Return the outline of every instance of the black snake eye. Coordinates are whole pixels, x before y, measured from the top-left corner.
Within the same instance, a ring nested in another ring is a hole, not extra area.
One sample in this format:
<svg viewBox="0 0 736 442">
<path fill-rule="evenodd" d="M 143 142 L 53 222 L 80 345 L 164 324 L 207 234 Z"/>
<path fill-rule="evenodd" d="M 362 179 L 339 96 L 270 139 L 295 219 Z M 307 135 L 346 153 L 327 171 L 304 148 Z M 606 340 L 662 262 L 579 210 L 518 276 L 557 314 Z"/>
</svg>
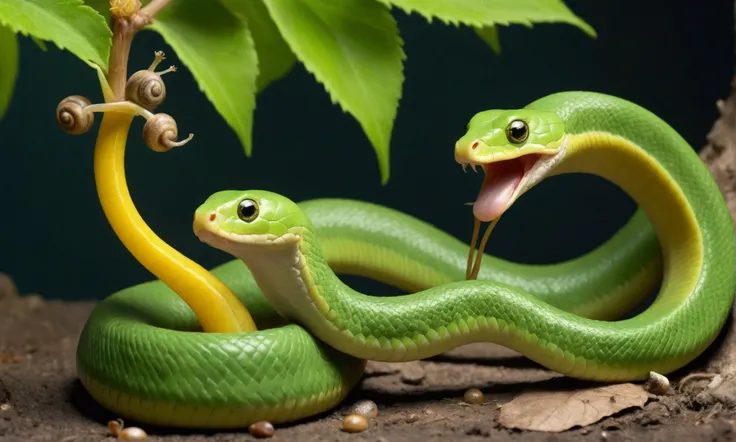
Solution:
<svg viewBox="0 0 736 442">
<path fill-rule="evenodd" d="M 244 221 L 249 223 L 255 220 L 258 216 L 259 212 L 259 208 L 257 203 L 255 200 L 247 198 L 241 201 L 238 206 L 237 211 L 239 218 Z"/>
<path fill-rule="evenodd" d="M 508 126 L 506 130 L 506 134 L 507 138 L 510 142 L 515 144 L 524 142 L 528 137 L 529 131 L 528 126 L 526 122 L 522 120 L 513 120 Z"/>
</svg>

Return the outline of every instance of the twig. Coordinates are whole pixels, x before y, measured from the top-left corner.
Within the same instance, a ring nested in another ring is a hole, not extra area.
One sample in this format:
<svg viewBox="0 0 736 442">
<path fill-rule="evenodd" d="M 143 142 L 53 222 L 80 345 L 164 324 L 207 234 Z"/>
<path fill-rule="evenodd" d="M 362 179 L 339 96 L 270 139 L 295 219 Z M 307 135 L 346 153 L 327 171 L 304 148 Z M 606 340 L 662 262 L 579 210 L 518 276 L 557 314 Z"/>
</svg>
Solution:
<svg viewBox="0 0 736 442">
<path fill-rule="evenodd" d="M 717 373 L 691 373 L 685 377 L 680 381 L 678 386 L 681 392 L 685 385 L 692 381 L 700 380 L 711 379 L 717 375 Z"/>
<path fill-rule="evenodd" d="M 113 36 L 109 62 L 108 81 L 113 92 L 115 100 L 120 101 L 124 100 L 125 89 L 125 85 L 127 78 L 127 66 L 132 40 L 136 30 L 127 19 L 121 19 L 113 18 Z"/>
<path fill-rule="evenodd" d="M 164 8 L 166 7 L 171 0 L 152 0 L 151 2 L 140 10 L 140 14 L 146 16 L 150 20 L 152 20 L 154 16 L 158 13 Z"/>
<path fill-rule="evenodd" d="M 125 98 L 125 86 L 127 79 L 127 67 L 132 41 L 137 31 L 152 23 L 154 16 L 169 4 L 171 0 L 153 0 L 146 6 L 140 9 L 140 0 L 119 1 L 111 0 L 111 6 L 115 3 L 111 16 L 113 36 L 109 62 L 108 81 L 116 100 L 121 101 Z"/>
</svg>

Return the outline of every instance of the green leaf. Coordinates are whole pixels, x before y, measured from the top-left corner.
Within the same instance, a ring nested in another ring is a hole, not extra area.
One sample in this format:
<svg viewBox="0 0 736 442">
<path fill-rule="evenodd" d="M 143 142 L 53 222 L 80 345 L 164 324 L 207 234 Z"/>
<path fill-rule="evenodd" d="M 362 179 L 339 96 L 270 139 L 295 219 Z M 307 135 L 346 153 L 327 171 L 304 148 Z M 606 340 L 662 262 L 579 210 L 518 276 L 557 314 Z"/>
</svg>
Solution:
<svg viewBox="0 0 736 442">
<path fill-rule="evenodd" d="M 181 61 L 188 67 L 201 89 L 230 126 L 236 133 L 244 147 L 247 156 L 251 156 L 252 146 L 252 126 L 255 103 L 256 79 L 258 75 L 258 60 L 252 37 L 244 21 L 219 2 L 213 1 L 204 3 L 200 0 L 177 0 L 172 2 L 158 14 L 150 28 L 161 34 L 164 39 L 174 50 Z"/>
<path fill-rule="evenodd" d="M 38 37 L 31 36 L 31 40 L 38 46 L 41 51 L 46 52 L 47 52 L 47 48 L 45 43 L 44 41 L 37 38 Z"/>
<path fill-rule="evenodd" d="M 110 17 L 110 11 L 111 7 L 110 0 L 84 0 L 85 4 L 94 9 L 108 21 Z"/>
<path fill-rule="evenodd" d="M 17 79 L 19 60 L 19 46 L 16 34 L 7 27 L 0 26 L 0 60 L 2 60 L 2 64 L 0 64 L 0 119 L 3 118 L 12 98 L 15 85 Z"/>
<path fill-rule="evenodd" d="M 501 54 L 501 48 L 498 29 L 497 26 L 489 25 L 490 26 L 479 27 L 475 27 L 474 29 L 477 35 L 490 46 L 493 51 L 497 54 Z"/>
<path fill-rule="evenodd" d="M 262 0 L 222 0 L 225 5 L 235 13 L 244 17 L 251 32 L 258 56 L 259 74 L 257 81 L 258 92 L 262 90 L 272 82 L 285 76 L 295 64 L 296 58 L 288 45 L 283 39 Z"/>
<path fill-rule="evenodd" d="M 554 22 L 560 22 L 576 26 L 592 37 L 596 36 L 595 30 L 588 24 L 575 14 L 560 0 L 377 0 L 385 4 L 397 7 L 408 13 L 416 12 L 428 19 L 437 18 L 447 23 L 456 24 L 462 23 L 469 26 L 480 27 L 488 25 L 498 25 L 521 24 L 530 27 L 533 23 Z"/>
<path fill-rule="evenodd" d="M 88 64 L 90 60 L 106 70 L 111 43 L 112 33 L 103 17 L 80 0 L 1 0 L 0 5 L 0 25 L 8 26 L 12 30 L 25 35 L 29 35 L 41 40 L 51 41 L 61 49 L 66 49 Z"/>
<path fill-rule="evenodd" d="M 402 91 L 404 53 L 396 22 L 385 6 L 374 0 L 343 0 L 335 1 L 313 0 L 264 0 L 271 16 L 294 53 L 304 65 L 327 90 L 332 100 L 357 119 L 372 144 L 377 156 L 382 183 L 387 183 L 389 176 L 389 147 L 392 129 Z"/>
</svg>

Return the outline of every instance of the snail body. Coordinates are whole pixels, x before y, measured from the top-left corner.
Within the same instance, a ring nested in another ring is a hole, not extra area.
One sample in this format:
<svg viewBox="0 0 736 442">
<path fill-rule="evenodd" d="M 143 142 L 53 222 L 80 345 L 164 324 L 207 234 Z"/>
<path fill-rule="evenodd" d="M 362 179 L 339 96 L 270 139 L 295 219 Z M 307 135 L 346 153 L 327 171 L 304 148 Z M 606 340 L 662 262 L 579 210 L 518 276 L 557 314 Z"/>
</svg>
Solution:
<svg viewBox="0 0 736 442">
<path fill-rule="evenodd" d="M 153 62 L 148 69 L 140 70 L 131 75 L 126 83 L 125 94 L 126 100 L 133 102 L 148 110 L 153 110 L 162 104 L 166 97 L 166 86 L 161 76 L 169 72 L 176 72 L 176 66 L 171 66 L 164 71 L 156 72 L 155 70 L 159 63 L 165 59 L 165 54 L 161 51 L 157 51 Z"/>
</svg>

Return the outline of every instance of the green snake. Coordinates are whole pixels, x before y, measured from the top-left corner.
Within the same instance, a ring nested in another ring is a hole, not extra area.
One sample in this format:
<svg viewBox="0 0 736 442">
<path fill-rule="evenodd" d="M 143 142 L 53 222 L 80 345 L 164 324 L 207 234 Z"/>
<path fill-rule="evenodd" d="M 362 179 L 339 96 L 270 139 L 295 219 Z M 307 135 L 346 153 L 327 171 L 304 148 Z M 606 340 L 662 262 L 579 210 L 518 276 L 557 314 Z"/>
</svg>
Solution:
<svg viewBox="0 0 736 442">
<path fill-rule="evenodd" d="M 640 106 L 616 97 L 585 91 L 552 94 L 517 110 L 489 110 L 476 114 L 455 146 L 455 160 L 462 165 L 483 166 L 485 179 L 473 209 L 476 220 L 496 220 L 523 194 L 549 176 L 571 173 L 593 173 L 614 182 L 635 199 L 641 209 L 608 241 L 585 256 L 555 265 L 534 266 L 517 264 L 485 256 L 478 280 L 464 280 L 467 245 L 426 223 L 386 207 L 351 200 L 325 199 L 296 203 L 283 196 L 263 190 L 221 191 L 211 196 L 195 212 L 194 231 L 202 241 L 237 258 L 211 270 L 246 305 L 260 331 L 239 333 L 201 333 L 195 314 L 175 292 L 158 280 L 127 288 L 106 298 L 94 309 L 80 337 L 77 354 L 78 376 L 96 401 L 123 416 L 156 424 L 196 427 L 242 427 L 259 420 L 288 423 L 336 407 L 361 378 L 365 360 L 406 361 L 429 357 L 470 342 L 494 342 L 508 347 L 554 371 L 576 378 L 613 382 L 645 379 L 650 371 L 666 374 L 686 365 L 710 345 L 726 321 L 736 288 L 734 226 L 721 193 L 695 152 L 668 124 Z M 340 273 L 370 276 L 414 293 L 391 297 L 375 297 L 356 291 L 337 278 Z M 656 300 L 645 311 L 629 319 L 619 319 L 662 280 Z"/>
</svg>

